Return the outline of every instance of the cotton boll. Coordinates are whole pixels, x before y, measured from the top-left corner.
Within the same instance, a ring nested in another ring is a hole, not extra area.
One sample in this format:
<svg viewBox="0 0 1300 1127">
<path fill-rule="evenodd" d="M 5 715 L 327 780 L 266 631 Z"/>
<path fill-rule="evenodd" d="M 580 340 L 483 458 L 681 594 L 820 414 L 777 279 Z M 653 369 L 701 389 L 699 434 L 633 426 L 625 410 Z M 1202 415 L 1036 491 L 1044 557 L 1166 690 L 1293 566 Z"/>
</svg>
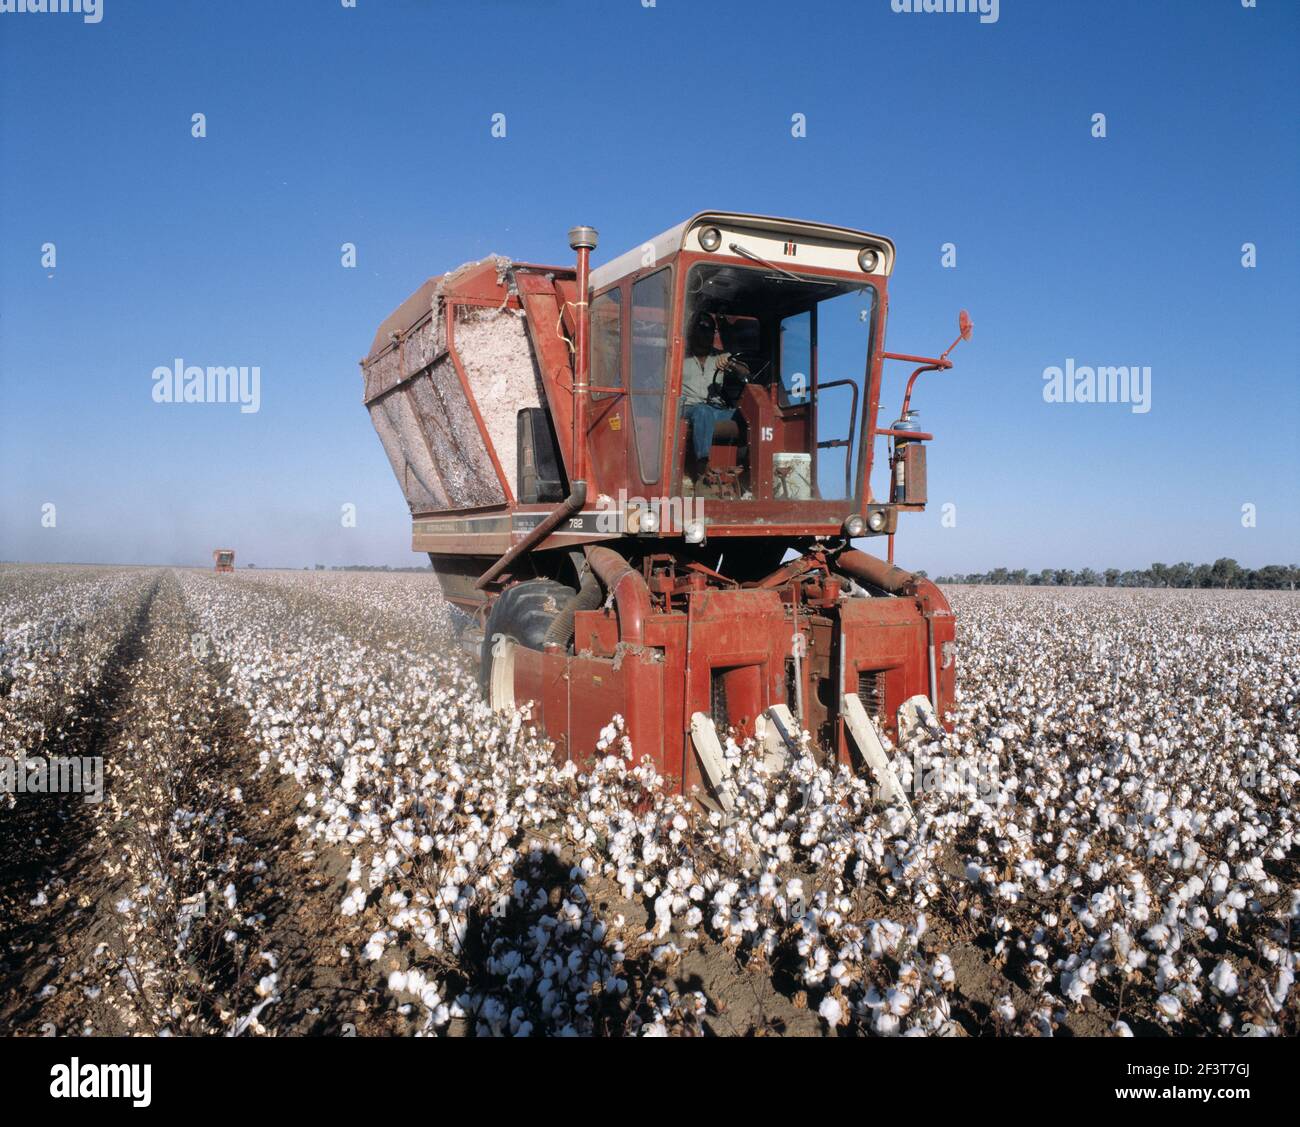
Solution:
<svg viewBox="0 0 1300 1127">
<path fill-rule="evenodd" d="M 1215 990 L 1227 997 L 1234 997 L 1238 991 L 1238 980 L 1236 972 L 1231 963 L 1226 960 L 1222 960 L 1215 966 L 1210 975 L 1210 982 Z"/>
<path fill-rule="evenodd" d="M 831 995 L 827 995 L 822 1001 L 819 1007 L 819 1014 L 827 1023 L 832 1028 L 839 1026 L 844 1018 L 843 1008 L 838 999 Z"/>
</svg>

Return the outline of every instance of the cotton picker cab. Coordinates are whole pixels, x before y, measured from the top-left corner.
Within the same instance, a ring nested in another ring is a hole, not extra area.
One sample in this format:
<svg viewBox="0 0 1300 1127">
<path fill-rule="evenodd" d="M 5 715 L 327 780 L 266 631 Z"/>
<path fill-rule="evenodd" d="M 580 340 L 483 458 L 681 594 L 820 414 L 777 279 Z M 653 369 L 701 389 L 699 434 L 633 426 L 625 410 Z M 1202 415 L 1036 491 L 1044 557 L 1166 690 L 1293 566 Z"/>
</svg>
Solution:
<svg viewBox="0 0 1300 1127">
<path fill-rule="evenodd" d="M 213 551 L 214 563 L 214 571 L 218 573 L 232 573 L 234 570 L 234 564 L 235 552 L 231 549 L 216 549 Z"/>
<path fill-rule="evenodd" d="M 805 728 L 822 756 L 874 769 L 887 790 L 896 785 L 881 749 L 880 732 L 896 735 L 901 716 L 933 722 L 952 705 L 955 673 L 954 617 L 937 586 L 892 564 L 898 514 L 926 506 L 926 434 L 918 428 L 909 403 L 917 375 L 952 367 L 948 354 L 971 330 L 963 311 L 958 341 L 937 359 L 886 352 L 884 332 L 895 246 L 886 238 L 839 226 L 707 211 L 591 271 L 596 231 L 580 226 L 569 233 L 577 268 L 489 258 L 427 281 L 382 324 L 362 365 L 365 402 L 413 513 L 413 549 L 428 554 L 446 597 L 473 619 L 465 637 L 480 648 L 482 689 L 496 709 L 526 704 L 563 757 L 591 755 L 603 726 L 620 713 L 638 760 L 647 755 L 684 791 L 729 806 L 727 770 L 719 749 L 729 731 L 785 755 Z M 897 423 L 880 425 L 881 368 L 889 359 L 913 365 Z M 870 487 L 877 442 L 884 439 L 888 493 L 877 497 Z M 884 539 L 887 559 L 852 547 L 863 538 Z M 698 409 L 702 380 L 712 411 Z"/>
</svg>

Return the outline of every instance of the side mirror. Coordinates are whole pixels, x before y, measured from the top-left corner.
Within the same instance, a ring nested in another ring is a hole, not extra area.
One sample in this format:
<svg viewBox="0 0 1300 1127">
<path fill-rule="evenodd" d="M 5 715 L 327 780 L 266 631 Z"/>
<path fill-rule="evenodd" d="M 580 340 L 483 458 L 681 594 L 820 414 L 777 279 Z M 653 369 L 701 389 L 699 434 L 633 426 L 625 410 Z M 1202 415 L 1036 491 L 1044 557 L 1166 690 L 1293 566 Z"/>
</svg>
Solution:
<svg viewBox="0 0 1300 1127">
<path fill-rule="evenodd" d="M 949 356 L 958 343 L 970 339 L 973 331 L 973 323 L 968 312 L 964 309 L 959 312 L 959 336 L 940 357 L 941 362 L 945 362 L 945 366 L 952 367 L 947 362 Z"/>
</svg>

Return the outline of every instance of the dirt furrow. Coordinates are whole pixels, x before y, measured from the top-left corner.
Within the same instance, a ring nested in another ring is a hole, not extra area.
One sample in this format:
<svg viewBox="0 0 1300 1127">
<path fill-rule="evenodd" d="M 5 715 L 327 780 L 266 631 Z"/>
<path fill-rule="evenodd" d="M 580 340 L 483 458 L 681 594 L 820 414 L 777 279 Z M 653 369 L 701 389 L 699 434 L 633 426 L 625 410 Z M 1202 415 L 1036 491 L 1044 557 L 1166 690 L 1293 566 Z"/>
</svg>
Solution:
<svg viewBox="0 0 1300 1127">
<path fill-rule="evenodd" d="M 92 812 L 83 794 L 25 794 L 0 822 L 0 974 L 6 985 L 0 1000 L 0 1031 L 37 1023 L 51 982 L 68 958 L 71 936 L 85 924 L 86 897 L 70 893 L 91 861 L 94 831 Z M 104 677 L 77 694 L 70 728 L 49 734 L 28 756 L 104 757 L 111 744 L 115 718 L 132 688 L 133 675 L 142 655 L 151 610 L 161 583 L 161 574 L 150 579 L 109 656 Z"/>
<path fill-rule="evenodd" d="M 298 831 L 301 792 L 293 782 L 260 761 L 258 747 L 250 740 L 247 714 L 226 682 L 230 670 L 187 603 L 186 622 L 193 646 L 215 691 L 214 729 L 225 752 L 213 766 L 241 788 L 244 800 L 234 820 L 240 836 L 265 867 L 256 877 L 249 909 L 259 920 L 263 947 L 276 953 L 278 1001 L 259 1014 L 260 1026 L 279 1035 L 345 1035 L 388 1032 L 386 1020 L 373 1003 L 380 983 L 374 971 L 368 972 L 350 950 L 338 927 L 337 906 L 346 893 L 348 857 L 340 850 L 315 847 Z"/>
</svg>

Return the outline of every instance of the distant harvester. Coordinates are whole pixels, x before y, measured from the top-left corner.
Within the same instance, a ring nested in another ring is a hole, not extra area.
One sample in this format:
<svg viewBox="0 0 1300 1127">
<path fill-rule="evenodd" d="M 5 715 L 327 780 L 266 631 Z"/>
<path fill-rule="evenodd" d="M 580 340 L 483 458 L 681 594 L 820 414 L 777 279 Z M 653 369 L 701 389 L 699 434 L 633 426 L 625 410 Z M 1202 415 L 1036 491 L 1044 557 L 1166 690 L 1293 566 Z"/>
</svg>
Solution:
<svg viewBox="0 0 1300 1127">
<path fill-rule="evenodd" d="M 214 570 L 219 573 L 234 571 L 234 566 L 235 550 L 220 548 L 213 551 L 215 566 Z"/>
</svg>

